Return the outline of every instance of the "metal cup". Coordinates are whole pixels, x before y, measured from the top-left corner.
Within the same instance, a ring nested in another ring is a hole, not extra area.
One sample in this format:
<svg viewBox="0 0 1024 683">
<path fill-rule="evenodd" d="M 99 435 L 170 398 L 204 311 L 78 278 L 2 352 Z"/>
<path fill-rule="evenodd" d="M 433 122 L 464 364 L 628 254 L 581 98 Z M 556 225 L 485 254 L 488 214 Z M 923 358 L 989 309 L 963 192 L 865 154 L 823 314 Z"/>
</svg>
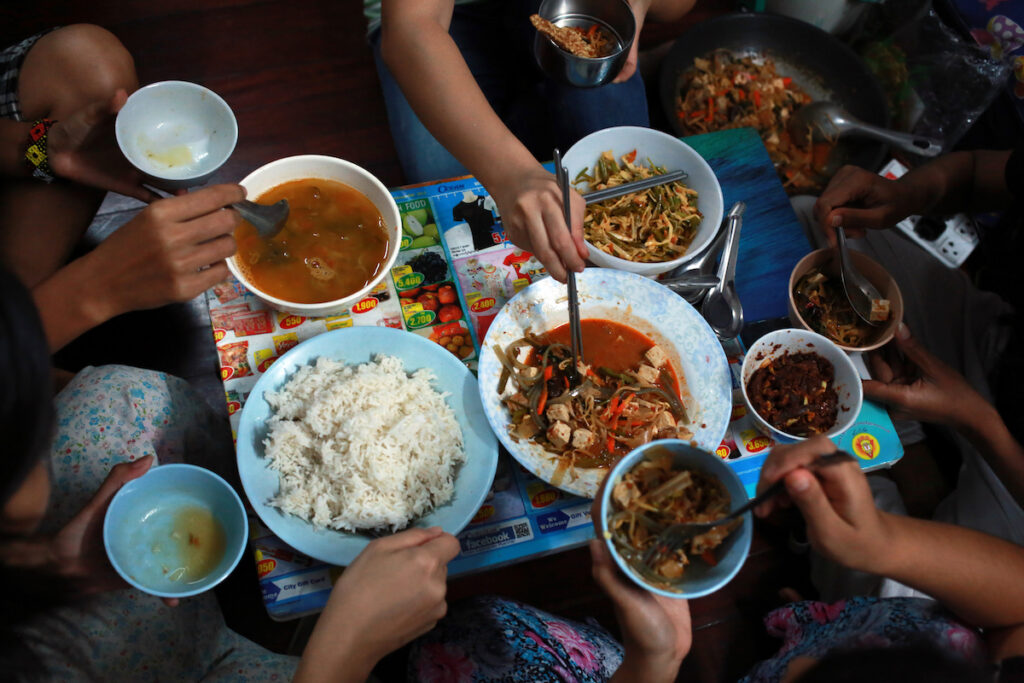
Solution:
<svg viewBox="0 0 1024 683">
<path fill-rule="evenodd" d="M 548 76 L 572 86 L 586 88 L 604 85 L 612 81 L 622 70 L 631 49 L 636 31 L 636 20 L 626 0 L 543 0 L 538 11 L 540 16 L 561 27 L 577 27 L 586 30 L 595 23 L 610 35 L 617 44 L 615 51 L 606 57 L 596 58 L 585 58 L 576 56 L 558 47 L 551 39 L 539 32 L 535 35 L 534 52 L 538 65 Z"/>
</svg>

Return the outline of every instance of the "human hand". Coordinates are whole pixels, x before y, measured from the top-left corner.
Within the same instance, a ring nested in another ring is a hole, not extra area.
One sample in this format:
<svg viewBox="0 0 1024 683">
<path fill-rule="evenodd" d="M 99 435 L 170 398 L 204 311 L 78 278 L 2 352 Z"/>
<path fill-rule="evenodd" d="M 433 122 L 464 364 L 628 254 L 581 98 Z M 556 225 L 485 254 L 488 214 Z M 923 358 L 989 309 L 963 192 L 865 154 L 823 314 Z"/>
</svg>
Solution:
<svg viewBox="0 0 1024 683">
<path fill-rule="evenodd" d="M 344 664 L 346 669 L 369 672 L 379 659 L 432 629 L 446 613 L 447 563 L 458 554 L 460 547 L 456 538 L 437 527 L 427 529 L 415 528 L 372 541 L 338 579 L 303 657 L 303 664 L 297 680 L 313 680 L 333 669 L 332 661 Z"/>
<path fill-rule="evenodd" d="M 132 166 L 120 151 L 114 131 L 114 122 L 116 115 L 127 99 L 127 92 L 120 88 L 110 100 L 94 102 L 67 118 L 54 123 L 48 132 L 47 151 L 50 165 L 56 175 L 87 186 L 115 192 L 147 202 L 155 201 L 160 196 L 142 186 L 143 174 Z"/>
<path fill-rule="evenodd" d="M 602 495 L 599 491 L 593 502 L 591 512 L 597 538 L 590 542 L 593 578 L 613 602 L 616 617 L 623 635 L 625 650 L 625 658 L 614 679 L 653 681 L 674 681 L 681 663 L 688 653 L 692 644 L 692 631 L 688 600 L 661 596 L 638 587 L 621 574 L 603 540 L 603 526 L 600 514 L 600 502 Z"/>
<path fill-rule="evenodd" d="M 85 284 L 89 289 L 87 298 L 98 322 L 125 312 L 152 308 L 178 301 L 186 301 L 226 278 L 229 272 L 224 261 L 236 251 L 232 232 L 240 221 L 238 213 L 224 208 L 245 198 L 245 190 L 238 185 L 218 185 L 182 196 L 163 199 L 152 204 L 102 242 L 96 249 L 81 259 L 91 273 Z"/>
<path fill-rule="evenodd" d="M 638 48 L 641 32 L 650 4 L 651 0 L 631 0 L 629 3 L 634 15 L 636 24 L 636 29 L 629 54 L 619 74 L 613 79 L 612 83 L 622 83 L 628 81 L 636 71 L 638 64 Z"/>
<path fill-rule="evenodd" d="M 922 212 L 929 207 L 928 200 L 918 192 L 915 185 L 888 179 L 854 166 L 844 166 L 835 174 L 814 206 L 814 216 L 831 245 L 836 243 L 835 228 L 842 226 L 848 237 L 863 237 L 868 229 L 883 229 L 890 228 L 909 215 Z"/>
<path fill-rule="evenodd" d="M 991 412 L 992 406 L 958 373 L 924 348 L 902 321 L 892 342 L 868 356 L 873 379 L 863 381 L 864 397 L 885 403 L 894 419 L 914 420 L 957 427 L 970 427 Z"/>
<path fill-rule="evenodd" d="M 565 224 L 561 193 L 554 176 L 546 171 L 538 164 L 534 163 L 532 168 L 511 171 L 489 189 L 497 204 L 506 234 L 511 241 L 521 248 L 534 254 L 556 281 L 565 282 L 568 270 L 579 272 L 583 270 L 588 251 L 583 236 L 583 218 L 586 201 L 574 190 L 570 189 L 572 227 L 571 234 Z"/>
<path fill-rule="evenodd" d="M 66 579 L 77 595 L 90 595 L 128 587 L 110 564 L 103 541 L 103 525 L 106 512 L 113 497 L 125 483 L 143 476 L 152 466 L 155 458 L 151 455 L 131 462 L 124 462 L 114 466 L 91 499 L 61 530 L 51 537 L 38 537 L 5 544 L 3 549 L 4 555 L 0 560 L 7 565 L 37 569 Z M 178 599 L 164 598 L 163 602 L 172 607 L 178 604 Z"/>
<path fill-rule="evenodd" d="M 868 571 L 889 552 L 891 532 L 885 516 L 876 507 L 866 478 L 858 463 L 852 459 L 811 470 L 807 468 L 819 457 L 835 452 L 836 446 L 823 435 L 793 444 L 775 446 L 762 468 L 757 488 L 759 494 L 780 479 L 785 479 L 785 492 L 755 508 L 756 516 L 765 517 L 778 507 L 797 506 L 806 521 L 809 539 L 815 550 L 828 559 L 852 568 Z"/>
</svg>

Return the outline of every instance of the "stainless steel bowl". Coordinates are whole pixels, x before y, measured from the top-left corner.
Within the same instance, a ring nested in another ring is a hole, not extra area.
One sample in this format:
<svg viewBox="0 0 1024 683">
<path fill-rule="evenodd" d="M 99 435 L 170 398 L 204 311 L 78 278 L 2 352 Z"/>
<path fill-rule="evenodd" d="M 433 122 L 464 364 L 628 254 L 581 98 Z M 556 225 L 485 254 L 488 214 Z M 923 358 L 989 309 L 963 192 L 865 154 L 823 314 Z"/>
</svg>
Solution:
<svg viewBox="0 0 1024 683">
<path fill-rule="evenodd" d="M 588 29 L 595 23 L 613 37 L 618 45 L 616 50 L 608 56 L 600 58 L 586 58 L 578 57 L 558 47 L 550 38 L 538 32 L 535 37 L 534 52 L 538 65 L 550 77 L 573 86 L 586 88 L 604 85 L 612 81 L 621 71 L 628 57 L 636 31 L 635 18 L 626 0 L 543 0 L 538 11 L 540 16 L 559 26 Z"/>
</svg>

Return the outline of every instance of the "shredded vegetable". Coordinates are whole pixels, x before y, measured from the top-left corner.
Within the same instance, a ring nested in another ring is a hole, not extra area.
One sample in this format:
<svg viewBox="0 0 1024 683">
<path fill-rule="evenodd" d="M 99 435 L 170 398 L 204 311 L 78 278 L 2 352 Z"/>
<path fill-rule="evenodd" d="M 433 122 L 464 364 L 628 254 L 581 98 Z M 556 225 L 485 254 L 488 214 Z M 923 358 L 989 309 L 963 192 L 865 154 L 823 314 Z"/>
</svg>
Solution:
<svg viewBox="0 0 1024 683">
<path fill-rule="evenodd" d="M 731 501 L 728 491 L 717 479 L 701 471 L 693 469 L 676 470 L 672 466 L 672 454 L 657 453 L 642 460 L 615 485 L 612 491 L 613 512 L 607 522 L 607 527 L 620 554 L 643 574 L 651 573 L 658 580 L 677 580 L 682 577 L 692 556 L 697 556 L 710 565 L 716 564 L 713 552 L 742 521 L 737 519 L 696 536 L 680 549 L 662 557 L 649 569 L 643 566 L 641 557 L 665 528 L 677 523 L 714 521 L 729 513 Z"/>
<path fill-rule="evenodd" d="M 845 346 L 854 347 L 866 344 L 872 332 L 873 328 L 856 314 L 845 294 L 839 281 L 814 268 L 801 277 L 794 288 L 793 295 L 799 314 L 813 330 Z M 873 310 L 879 312 L 873 317 L 880 321 L 888 320 L 890 313 L 890 301 L 883 299 L 872 301 Z"/>
<path fill-rule="evenodd" d="M 636 262 L 662 262 L 672 260 L 684 255 L 696 235 L 702 216 L 697 207 L 697 192 L 678 181 L 589 205 L 584 218 L 584 236 L 591 245 L 613 256 Z M 647 165 L 637 164 L 635 150 L 621 157 L 621 166 L 610 151 L 602 153 L 591 173 L 586 169 L 581 170 L 574 180 L 574 184 L 589 183 L 591 192 L 666 173 L 665 169 L 648 161 Z"/>
<path fill-rule="evenodd" d="M 706 59 L 695 58 L 693 68 L 682 76 L 676 110 L 682 128 L 688 135 L 749 126 L 757 129 L 787 190 L 793 194 L 821 188 L 828 180 L 826 166 L 834 142 L 799 144 L 791 138 L 787 126 L 790 118 L 803 106 L 813 99 L 790 78 L 778 75 L 772 60 L 735 56 L 724 50 L 712 52 Z"/>
</svg>

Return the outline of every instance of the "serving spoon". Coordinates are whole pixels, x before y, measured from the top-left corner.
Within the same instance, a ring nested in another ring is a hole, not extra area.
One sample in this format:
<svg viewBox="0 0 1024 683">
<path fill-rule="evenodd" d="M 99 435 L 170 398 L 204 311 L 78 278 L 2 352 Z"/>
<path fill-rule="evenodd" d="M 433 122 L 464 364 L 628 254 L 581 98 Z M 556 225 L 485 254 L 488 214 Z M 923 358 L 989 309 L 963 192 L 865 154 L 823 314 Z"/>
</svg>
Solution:
<svg viewBox="0 0 1024 683">
<path fill-rule="evenodd" d="M 840 258 L 840 277 L 846 297 L 857 316 L 870 325 L 875 326 L 881 325 L 881 321 L 875 321 L 871 320 L 872 302 L 884 298 L 880 292 L 872 285 L 870 281 L 859 272 L 853 264 L 849 256 L 849 252 L 844 228 L 840 226 L 836 228 L 838 250 Z"/>
<path fill-rule="evenodd" d="M 276 235 L 284 225 L 289 215 L 290 208 L 287 200 L 283 199 L 272 205 L 263 205 L 247 200 L 231 204 L 232 208 L 236 209 L 244 220 L 248 221 L 264 239 L 269 239 Z"/>
<path fill-rule="evenodd" d="M 940 142 L 930 138 L 903 133 L 882 128 L 866 123 L 855 117 L 836 104 L 828 101 L 818 101 L 801 107 L 790 120 L 788 126 L 790 133 L 798 143 L 806 143 L 809 133 L 811 139 L 817 142 L 833 141 L 845 135 L 860 135 L 893 145 L 912 153 L 927 157 L 937 157 L 943 150 Z"/>
<path fill-rule="evenodd" d="M 702 314 L 712 329 L 719 338 L 725 340 L 735 338 L 741 331 L 744 320 L 742 304 L 735 290 L 735 269 L 738 252 L 738 246 L 743 214 L 745 210 L 745 203 L 741 201 L 734 204 L 727 217 L 727 234 L 724 249 L 718 271 L 719 282 L 709 291 L 702 307 Z"/>
</svg>

